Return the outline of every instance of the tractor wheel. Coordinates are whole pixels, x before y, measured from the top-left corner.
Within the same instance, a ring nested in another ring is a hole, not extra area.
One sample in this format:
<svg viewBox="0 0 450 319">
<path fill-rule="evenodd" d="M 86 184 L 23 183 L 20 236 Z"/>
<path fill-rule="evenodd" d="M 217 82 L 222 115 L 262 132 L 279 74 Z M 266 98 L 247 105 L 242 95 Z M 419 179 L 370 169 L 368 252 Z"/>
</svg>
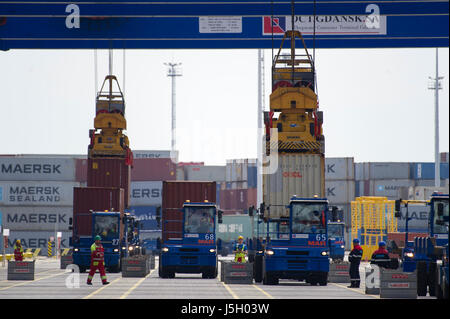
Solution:
<svg viewBox="0 0 450 319">
<path fill-rule="evenodd" d="M 257 255 L 259 256 L 255 256 L 254 267 L 254 278 L 255 282 L 259 283 L 262 282 L 263 276 L 262 268 L 263 256 Z"/>
<path fill-rule="evenodd" d="M 437 266 L 436 262 L 431 262 L 429 266 L 428 278 L 429 294 L 431 296 L 436 296 L 436 288 L 437 282 L 436 280 Z"/>
<path fill-rule="evenodd" d="M 426 296 L 427 292 L 427 267 L 426 262 L 421 261 L 417 263 L 417 295 L 420 296 Z"/>
</svg>

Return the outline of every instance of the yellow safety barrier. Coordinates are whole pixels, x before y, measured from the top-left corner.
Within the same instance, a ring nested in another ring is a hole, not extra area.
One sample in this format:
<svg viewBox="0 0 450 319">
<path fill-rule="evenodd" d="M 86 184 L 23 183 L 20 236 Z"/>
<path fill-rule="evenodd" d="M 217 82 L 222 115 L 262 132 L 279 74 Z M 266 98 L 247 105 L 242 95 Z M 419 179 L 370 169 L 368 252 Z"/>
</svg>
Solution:
<svg viewBox="0 0 450 319">
<path fill-rule="evenodd" d="M 397 231 L 397 220 L 394 214 L 395 201 L 389 200 L 385 197 L 359 197 L 351 202 L 351 215 L 352 225 L 351 232 L 352 240 L 356 238 L 360 239 L 361 246 L 363 250 L 363 255 L 362 259 L 366 261 L 370 259 L 372 254 L 378 248 L 378 244 L 381 240 L 386 241 L 388 233 Z"/>
<path fill-rule="evenodd" d="M 61 254 L 61 256 L 65 256 L 69 253 L 70 249 L 71 248 L 64 248 Z"/>
<path fill-rule="evenodd" d="M 38 256 L 41 250 L 41 248 L 39 248 L 35 249 L 35 250 L 32 257 L 35 258 Z"/>
<path fill-rule="evenodd" d="M 33 257 L 33 253 L 31 252 L 26 252 L 23 254 L 24 258 L 32 258 Z"/>
<path fill-rule="evenodd" d="M 0 255 L 0 261 L 3 261 L 4 258 L 3 255 Z"/>
<path fill-rule="evenodd" d="M 6 260 L 10 261 L 8 260 L 14 260 L 14 255 L 12 254 L 6 254 Z"/>
</svg>

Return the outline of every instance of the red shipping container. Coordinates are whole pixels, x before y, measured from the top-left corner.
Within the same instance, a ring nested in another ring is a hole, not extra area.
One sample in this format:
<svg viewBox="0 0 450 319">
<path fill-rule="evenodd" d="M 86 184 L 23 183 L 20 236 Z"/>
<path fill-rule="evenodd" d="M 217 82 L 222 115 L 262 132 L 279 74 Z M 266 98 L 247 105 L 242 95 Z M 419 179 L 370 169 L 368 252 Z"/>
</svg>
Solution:
<svg viewBox="0 0 450 319">
<path fill-rule="evenodd" d="M 125 208 L 129 207 L 130 195 L 131 166 L 125 164 L 125 159 L 117 158 L 95 158 L 91 159 L 88 159 L 87 180 L 87 187 L 115 187 L 124 189 L 124 200 Z"/>
<path fill-rule="evenodd" d="M 92 236 L 92 220 L 90 211 L 120 211 L 122 217 L 124 212 L 124 190 L 120 188 L 98 187 L 74 187 L 73 206 L 73 237 L 75 238 L 81 236 Z M 123 226 L 121 226 L 120 230 L 121 238 L 123 234 Z"/>
<path fill-rule="evenodd" d="M 87 174 L 88 160 L 86 159 L 74 159 L 76 160 L 75 169 L 75 175 L 76 181 L 82 183 L 87 181 Z"/>
<path fill-rule="evenodd" d="M 144 159 L 135 159 L 131 171 L 131 181 L 157 181 L 176 180 L 176 164 L 169 158 L 165 158 L 151 159 L 148 158 Z"/>
<path fill-rule="evenodd" d="M 239 189 L 234 191 L 236 191 L 236 206 L 231 208 L 236 208 L 240 210 L 247 210 L 248 208 L 248 202 L 247 189 Z"/>
<path fill-rule="evenodd" d="M 257 188 L 248 188 L 247 191 L 247 201 L 248 207 L 253 206 L 256 208 L 258 208 L 257 205 Z"/>
<path fill-rule="evenodd" d="M 162 236 L 164 241 L 177 238 L 182 239 L 183 220 L 182 209 L 183 204 L 188 200 L 191 202 L 203 202 L 207 200 L 210 202 L 216 203 L 216 182 L 202 182 L 180 181 L 164 181 L 162 191 Z"/>
</svg>

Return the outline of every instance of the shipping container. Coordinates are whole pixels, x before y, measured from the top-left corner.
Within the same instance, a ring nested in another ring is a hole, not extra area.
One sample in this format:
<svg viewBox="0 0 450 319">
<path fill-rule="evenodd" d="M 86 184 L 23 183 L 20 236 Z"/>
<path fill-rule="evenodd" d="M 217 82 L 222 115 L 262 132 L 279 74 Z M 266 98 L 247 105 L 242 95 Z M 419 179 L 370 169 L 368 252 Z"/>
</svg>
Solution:
<svg viewBox="0 0 450 319">
<path fill-rule="evenodd" d="M 45 207 L 37 206 L 33 207 L 15 206 L 0 206 L 0 214 L 2 221 L 1 225 L 5 228 L 12 230 L 46 231 L 51 231 L 56 229 L 60 230 L 69 231 L 69 220 L 73 215 L 73 207 L 57 207 L 53 206 L 49 207 Z"/>
<path fill-rule="evenodd" d="M 414 180 L 405 179 L 407 180 L 370 180 L 370 196 L 379 196 L 386 197 L 390 200 L 395 200 L 400 198 L 401 192 L 401 187 L 407 187 L 414 186 Z"/>
<path fill-rule="evenodd" d="M 325 158 L 325 180 L 355 180 L 354 157 L 347 157 L 345 158 Z"/>
<path fill-rule="evenodd" d="M 413 179 L 418 180 L 434 180 L 435 176 L 435 163 L 411 163 L 411 175 Z M 440 179 L 445 179 L 449 178 L 449 163 L 440 163 Z"/>
<path fill-rule="evenodd" d="M 115 158 L 96 158 L 92 159 L 88 159 L 88 170 L 87 187 L 115 187 L 124 189 L 124 200 L 125 208 L 129 206 L 130 200 L 131 166 L 125 164 L 125 159 Z"/>
<path fill-rule="evenodd" d="M 324 169 L 325 161 L 323 155 L 315 154 L 280 154 L 278 157 L 278 168 L 274 174 L 263 174 L 263 201 L 267 207 L 270 207 L 270 217 L 274 218 L 288 214 L 284 206 L 289 204 L 291 198 L 295 195 L 298 197 L 311 198 L 315 195 L 321 197 L 325 197 L 325 182 Z"/>
<path fill-rule="evenodd" d="M 257 186 L 257 177 L 258 179 L 257 172 L 257 166 L 250 166 L 249 164 L 247 174 L 247 178 L 248 188 L 256 188 Z"/>
<path fill-rule="evenodd" d="M 182 234 L 182 223 L 183 219 L 182 210 L 183 203 L 188 200 L 191 202 L 203 202 L 206 200 L 210 202 L 216 203 L 216 182 L 203 182 L 181 181 L 163 181 L 163 188 L 162 213 L 162 232 L 163 240 L 166 240 L 176 238 L 181 238 Z"/>
<path fill-rule="evenodd" d="M 163 150 L 133 150 L 133 158 L 136 159 L 146 159 L 144 158 L 153 159 L 160 159 L 158 158 L 172 159 L 177 164 L 178 160 L 179 151 Z"/>
<path fill-rule="evenodd" d="M 53 245 L 58 245 L 57 234 L 55 231 L 27 231 L 11 230 L 8 239 L 8 247 L 5 252 L 8 254 L 13 254 L 13 246 L 18 238 L 21 242 L 22 246 L 25 250 L 29 248 L 41 248 L 39 255 L 44 256 L 48 256 L 48 242 L 52 236 L 55 241 Z M 59 230 L 62 234 L 60 248 L 70 248 L 69 243 L 69 239 L 72 233 L 67 231 Z M 56 249 L 52 248 L 52 252 L 54 253 Z"/>
<path fill-rule="evenodd" d="M 348 204 L 355 199 L 355 182 L 352 180 L 339 180 L 335 181 L 325 180 L 325 196 L 331 204 Z"/>
<path fill-rule="evenodd" d="M 247 206 L 249 207 L 253 206 L 257 209 L 259 208 L 257 204 L 257 188 L 248 188 L 247 191 L 247 201 L 248 199 Z"/>
<path fill-rule="evenodd" d="M 184 167 L 182 166 L 177 166 L 176 171 L 176 180 L 182 181 L 185 180 L 185 176 Z"/>
<path fill-rule="evenodd" d="M 204 162 L 178 162 L 177 165 L 178 167 L 193 166 L 200 166 L 204 165 Z"/>
<path fill-rule="evenodd" d="M 131 182 L 130 201 L 130 206 L 162 206 L 162 181 L 147 181 L 145 182 Z"/>
<path fill-rule="evenodd" d="M 448 185 L 445 187 L 436 187 L 432 186 L 428 187 L 420 186 L 409 187 L 408 190 L 408 197 L 406 197 L 410 200 L 429 200 L 431 196 L 434 192 L 441 192 L 447 194 L 449 194 L 449 189 Z"/>
<path fill-rule="evenodd" d="M 369 175 L 370 175 L 369 179 L 374 180 L 399 179 L 410 179 L 410 163 L 404 162 L 370 162 L 369 165 Z"/>
<path fill-rule="evenodd" d="M 133 167 L 131 170 L 131 181 L 155 181 L 176 180 L 176 164 L 169 159 L 135 159 L 133 162 Z"/>
<path fill-rule="evenodd" d="M 71 182 L 75 181 L 75 159 L 71 158 L 52 158 L 40 157 L 36 158 L 8 157 L 0 157 L 0 181 L 67 181 Z"/>
<path fill-rule="evenodd" d="M 27 182 L 23 181 L 2 181 L 0 184 L 0 206 L 71 206 L 73 202 L 73 188 L 79 186 L 79 183 L 73 182 L 34 181 Z"/>
<path fill-rule="evenodd" d="M 194 181 L 213 181 L 220 182 L 225 181 L 225 166 L 196 166 L 190 165 L 188 166 L 184 166 L 185 180 Z"/>
<path fill-rule="evenodd" d="M 426 233 L 428 229 L 428 219 L 430 208 L 428 205 L 421 205 L 409 203 L 408 206 L 408 215 L 409 219 L 408 226 L 408 231 L 413 232 Z M 397 232 L 406 232 L 406 211 L 407 213 L 406 207 L 401 207 L 401 217 L 397 218 Z"/>
<path fill-rule="evenodd" d="M 368 180 L 370 179 L 369 166 L 370 163 L 366 163 L 354 163 L 355 171 L 355 180 L 360 181 Z"/>
<path fill-rule="evenodd" d="M 78 187 L 73 189 L 73 233 L 74 237 L 79 236 L 91 236 L 92 230 L 92 222 L 91 211 L 112 211 L 124 213 L 125 206 L 124 205 L 124 191 L 122 188 L 100 187 L 86 187 L 82 188 Z M 123 229 L 120 229 L 121 235 L 123 234 Z"/>
<path fill-rule="evenodd" d="M 226 163 L 226 181 L 228 182 L 232 182 L 247 181 L 248 179 L 248 167 L 251 166 L 255 166 L 257 160 L 255 159 L 233 159 L 231 160 L 227 160 Z"/>
<path fill-rule="evenodd" d="M 415 180 L 415 186 L 433 187 L 435 186 L 435 181 L 434 179 L 430 180 L 421 180 L 417 179 L 419 180 Z M 447 179 L 440 179 L 440 187 L 445 187 Z"/>
<path fill-rule="evenodd" d="M 238 236 L 242 236 L 246 239 L 252 237 L 252 221 L 254 233 L 256 233 L 256 221 L 253 220 L 253 218 L 246 215 L 227 215 L 223 214 L 223 224 L 216 224 L 216 230 L 217 238 L 225 242 L 237 241 Z"/>
<path fill-rule="evenodd" d="M 140 221 L 141 226 L 141 230 L 158 230 L 156 218 L 156 213 L 158 206 L 130 206 L 130 207 L 125 210 L 125 211 L 130 213 L 131 215 L 136 217 L 136 219 Z"/>
<path fill-rule="evenodd" d="M 75 168 L 76 166 L 75 175 L 75 180 L 80 183 L 87 182 L 87 174 L 88 162 L 87 158 L 83 159 L 75 159 Z"/>
</svg>

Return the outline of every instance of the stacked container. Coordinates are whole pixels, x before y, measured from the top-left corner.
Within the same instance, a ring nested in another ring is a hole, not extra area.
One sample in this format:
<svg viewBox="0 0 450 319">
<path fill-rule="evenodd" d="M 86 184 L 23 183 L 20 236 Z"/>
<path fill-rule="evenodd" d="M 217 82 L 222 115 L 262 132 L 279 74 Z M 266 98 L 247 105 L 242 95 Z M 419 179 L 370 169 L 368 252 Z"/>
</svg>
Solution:
<svg viewBox="0 0 450 319">
<path fill-rule="evenodd" d="M 78 187 L 79 183 L 75 182 L 75 159 L 63 156 L 51 157 L 43 155 L 39 156 L 0 156 L 0 215 L 2 219 L 2 227 L 10 230 L 8 246 L 6 253 L 12 253 L 15 240 L 20 239 L 24 248 L 41 248 L 41 253 L 46 255 L 48 242 L 52 236 L 57 243 L 57 232 L 62 232 L 61 248 L 68 248 L 70 235 L 69 226 L 69 220 L 72 216 L 73 194 L 73 187 Z"/>
<path fill-rule="evenodd" d="M 225 183 L 221 185 L 220 196 L 220 207 L 223 211 L 225 215 L 243 214 L 247 214 L 249 206 L 257 206 L 257 159 L 234 159 L 232 160 L 227 160 L 225 175 Z"/>
</svg>

